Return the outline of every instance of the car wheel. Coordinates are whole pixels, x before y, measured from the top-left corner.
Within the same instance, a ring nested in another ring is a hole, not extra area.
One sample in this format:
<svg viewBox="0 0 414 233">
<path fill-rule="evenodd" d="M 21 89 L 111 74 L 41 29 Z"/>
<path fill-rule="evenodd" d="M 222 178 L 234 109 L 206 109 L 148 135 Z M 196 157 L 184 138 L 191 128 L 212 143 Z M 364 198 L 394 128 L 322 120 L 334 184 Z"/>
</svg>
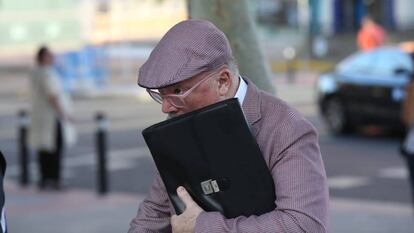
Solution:
<svg viewBox="0 0 414 233">
<path fill-rule="evenodd" d="M 332 132 L 338 134 L 348 132 L 350 131 L 350 127 L 349 122 L 347 118 L 344 106 L 340 100 L 336 98 L 333 98 L 326 101 L 324 112 L 324 117 L 329 128 Z"/>
</svg>

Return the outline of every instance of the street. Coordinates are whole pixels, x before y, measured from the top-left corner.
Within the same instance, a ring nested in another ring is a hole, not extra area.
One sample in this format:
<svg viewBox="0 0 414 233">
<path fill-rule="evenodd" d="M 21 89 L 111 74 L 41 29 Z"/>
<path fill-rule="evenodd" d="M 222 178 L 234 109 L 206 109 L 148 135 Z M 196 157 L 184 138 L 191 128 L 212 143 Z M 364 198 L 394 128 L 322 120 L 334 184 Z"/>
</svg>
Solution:
<svg viewBox="0 0 414 233">
<path fill-rule="evenodd" d="M 410 189 L 404 162 L 398 153 L 399 138 L 387 135 L 370 136 L 359 133 L 343 136 L 332 136 L 326 129 L 317 112 L 313 90 L 316 74 L 300 73 L 297 78 L 297 82 L 291 84 L 285 81 L 283 75 L 275 75 L 274 80 L 277 86 L 278 96 L 294 106 L 318 128 L 320 146 L 328 177 L 330 189 L 330 196 L 336 206 L 342 206 L 357 211 L 368 208 L 373 213 L 391 210 L 394 215 L 407 218 L 411 213 Z M 157 103 L 139 98 L 135 95 L 129 96 L 104 96 L 97 98 L 75 98 L 75 106 L 77 118 L 77 126 L 80 136 L 76 147 L 70 148 L 65 155 L 63 163 L 64 192 L 72 190 L 96 190 L 96 173 L 95 136 L 96 126 L 94 120 L 94 114 L 99 111 L 104 112 L 108 119 L 108 143 L 109 152 L 108 165 L 110 193 L 117 193 L 128 194 L 129 198 L 136 196 L 141 198 L 145 196 L 151 183 L 155 167 L 141 135 L 141 130 L 154 123 L 161 121 L 165 118 L 160 111 L 160 107 Z M 19 109 L 27 107 L 26 101 L 27 93 L 13 93 L 10 89 L 0 88 L 0 147 L 6 157 L 8 164 L 6 182 L 16 184 L 19 177 L 18 157 L 16 140 L 17 122 L 16 116 Z M 31 153 L 30 172 L 31 185 L 34 185 L 38 177 L 37 168 L 34 153 Z M 18 77 L 19 81 L 8 79 L 18 87 L 24 89 L 25 77 Z M 19 221 L 12 210 L 13 218 L 9 217 L 11 226 Z M 332 223 L 334 229 L 343 223 L 333 218 Z M 408 224 L 401 220 L 401 225 Z M 374 231 L 357 231 L 361 232 L 376 232 Z M 6 198 L 8 192 L 6 184 Z"/>
</svg>

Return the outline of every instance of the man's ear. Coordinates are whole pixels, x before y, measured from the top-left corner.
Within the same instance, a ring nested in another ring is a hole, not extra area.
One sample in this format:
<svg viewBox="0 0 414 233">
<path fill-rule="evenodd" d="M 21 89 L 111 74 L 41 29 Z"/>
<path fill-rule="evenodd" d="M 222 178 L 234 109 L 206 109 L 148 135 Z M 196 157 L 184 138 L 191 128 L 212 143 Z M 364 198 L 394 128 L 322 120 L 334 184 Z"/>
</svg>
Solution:
<svg viewBox="0 0 414 233">
<path fill-rule="evenodd" d="M 220 72 L 220 73 L 218 81 L 218 89 L 220 96 L 227 96 L 228 91 L 229 92 L 231 84 L 231 78 L 229 70 L 225 69 Z"/>
</svg>

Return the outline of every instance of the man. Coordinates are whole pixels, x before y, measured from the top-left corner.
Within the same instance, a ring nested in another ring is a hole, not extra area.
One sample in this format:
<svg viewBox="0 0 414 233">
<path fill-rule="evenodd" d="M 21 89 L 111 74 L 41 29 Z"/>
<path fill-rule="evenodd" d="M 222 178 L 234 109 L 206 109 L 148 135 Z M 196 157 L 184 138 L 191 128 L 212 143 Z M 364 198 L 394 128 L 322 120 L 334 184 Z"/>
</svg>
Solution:
<svg viewBox="0 0 414 233">
<path fill-rule="evenodd" d="M 32 122 L 30 130 L 30 142 L 33 148 L 37 151 L 40 173 L 39 188 L 43 189 L 49 186 L 54 189 L 60 189 L 61 154 L 64 147 L 74 143 L 75 137 L 74 129 L 72 124 L 73 118 L 71 114 L 72 110 L 70 96 L 66 94 L 59 79 L 53 70 L 54 56 L 51 50 L 45 46 L 41 46 L 38 51 L 35 58 L 37 65 L 32 75 L 31 84 L 31 118 Z"/>
<path fill-rule="evenodd" d="M 210 22 L 199 20 L 186 20 L 176 25 L 168 31 L 152 52 L 149 58 L 139 71 L 138 85 L 146 88 L 152 97 L 162 105 L 162 111 L 172 117 L 180 115 L 225 99 L 236 97 L 240 102 L 248 122 L 261 150 L 274 181 L 277 208 L 270 212 L 259 216 L 242 216 L 232 219 L 226 219 L 220 212 L 206 212 L 199 207 L 183 187 L 177 188 L 177 193 L 186 206 L 185 212 L 177 216 L 169 200 L 160 176 L 156 174 L 155 180 L 148 195 L 139 208 L 137 216 L 132 220 L 129 233 L 148 232 L 303 232 L 319 233 L 327 232 L 328 193 L 326 176 L 317 141 L 317 135 L 314 128 L 294 110 L 282 101 L 260 90 L 248 78 L 240 77 L 227 39 L 223 33 Z"/>
<path fill-rule="evenodd" d="M 382 27 L 376 23 L 373 19 L 368 16 L 365 16 L 362 21 L 361 23 L 361 27 L 358 33 L 357 38 L 357 42 L 360 49 L 360 50 L 364 51 L 368 51 L 380 46 L 383 45 L 386 39 L 386 33 Z"/>
</svg>

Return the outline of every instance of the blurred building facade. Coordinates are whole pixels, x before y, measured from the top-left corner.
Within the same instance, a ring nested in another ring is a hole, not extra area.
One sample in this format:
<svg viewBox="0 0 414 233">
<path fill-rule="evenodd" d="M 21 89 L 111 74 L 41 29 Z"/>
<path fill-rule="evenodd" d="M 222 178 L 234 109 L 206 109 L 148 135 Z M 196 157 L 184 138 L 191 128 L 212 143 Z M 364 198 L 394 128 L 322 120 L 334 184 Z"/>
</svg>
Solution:
<svg viewBox="0 0 414 233">
<path fill-rule="evenodd" d="M 362 18 L 368 14 L 388 30 L 398 30 L 414 29 L 414 16 L 411 12 L 414 7 L 414 1 L 410 0 L 255 0 L 256 8 L 256 17 L 259 22 L 271 24 L 275 27 L 288 27 L 308 30 L 313 34 L 321 34 L 327 36 L 338 33 L 349 32 L 354 32 L 359 29 Z"/>
<path fill-rule="evenodd" d="M 1 57 L 8 57 L 15 54 L 24 55 L 31 55 L 39 44 L 49 44 L 56 52 L 78 50 L 87 45 L 99 45 L 133 41 L 151 41 L 159 39 L 171 26 L 180 21 L 187 18 L 187 0 L 38 0 L 34 1 L 20 0 L 0 0 L 0 32 L 2 36 L 0 40 Z M 414 0 L 250 0 L 257 22 L 266 24 L 275 29 L 286 27 L 296 29 L 308 34 L 327 36 L 344 32 L 356 32 L 359 28 L 361 20 L 364 15 L 369 14 L 388 30 L 399 30 L 414 29 L 414 16 L 411 12 L 414 7 Z"/>
<path fill-rule="evenodd" d="M 94 44 L 111 43 L 115 42 L 139 40 L 151 40 L 158 39 L 171 27 L 178 22 L 187 18 L 186 0 L 166 0 L 162 1 L 158 0 L 94 0 L 92 1 L 83 1 L 84 16 L 85 20 L 83 22 L 86 39 Z"/>
<path fill-rule="evenodd" d="M 80 19 L 78 8 L 79 3 L 75 1 L 59 1 L 61 0 L 52 1 L 40 0 L 36 1 L 14 0 L 2 0 L 0 3 L 0 35 L 0 48 L 3 56 L 7 57 L 16 53 L 29 53 L 33 54 L 35 48 L 41 44 L 52 42 L 58 44 L 63 48 L 69 48 L 78 46 L 82 38 Z"/>
<path fill-rule="evenodd" d="M 0 0 L 0 32 L 2 36 L 0 42 L 1 56 L 8 56 L 16 54 L 33 54 L 35 48 L 41 44 L 49 44 L 57 51 L 77 50 L 85 45 L 93 45 L 135 40 L 151 40 L 159 38 L 173 25 L 187 17 L 186 0 L 121 0 L 38 0 L 34 1 L 20 0 Z"/>
<path fill-rule="evenodd" d="M 326 20 L 321 20 L 326 33 L 334 33 L 351 31 L 355 31 L 359 29 L 362 19 L 365 15 L 369 15 L 388 30 L 398 30 L 414 29 L 414 16 L 411 12 L 414 7 L 414 1 L 410 0 L 327 0 L 314 0 L 315 4 L 320 4 L 322 8 L 322 17 Z"/>
</svg>

